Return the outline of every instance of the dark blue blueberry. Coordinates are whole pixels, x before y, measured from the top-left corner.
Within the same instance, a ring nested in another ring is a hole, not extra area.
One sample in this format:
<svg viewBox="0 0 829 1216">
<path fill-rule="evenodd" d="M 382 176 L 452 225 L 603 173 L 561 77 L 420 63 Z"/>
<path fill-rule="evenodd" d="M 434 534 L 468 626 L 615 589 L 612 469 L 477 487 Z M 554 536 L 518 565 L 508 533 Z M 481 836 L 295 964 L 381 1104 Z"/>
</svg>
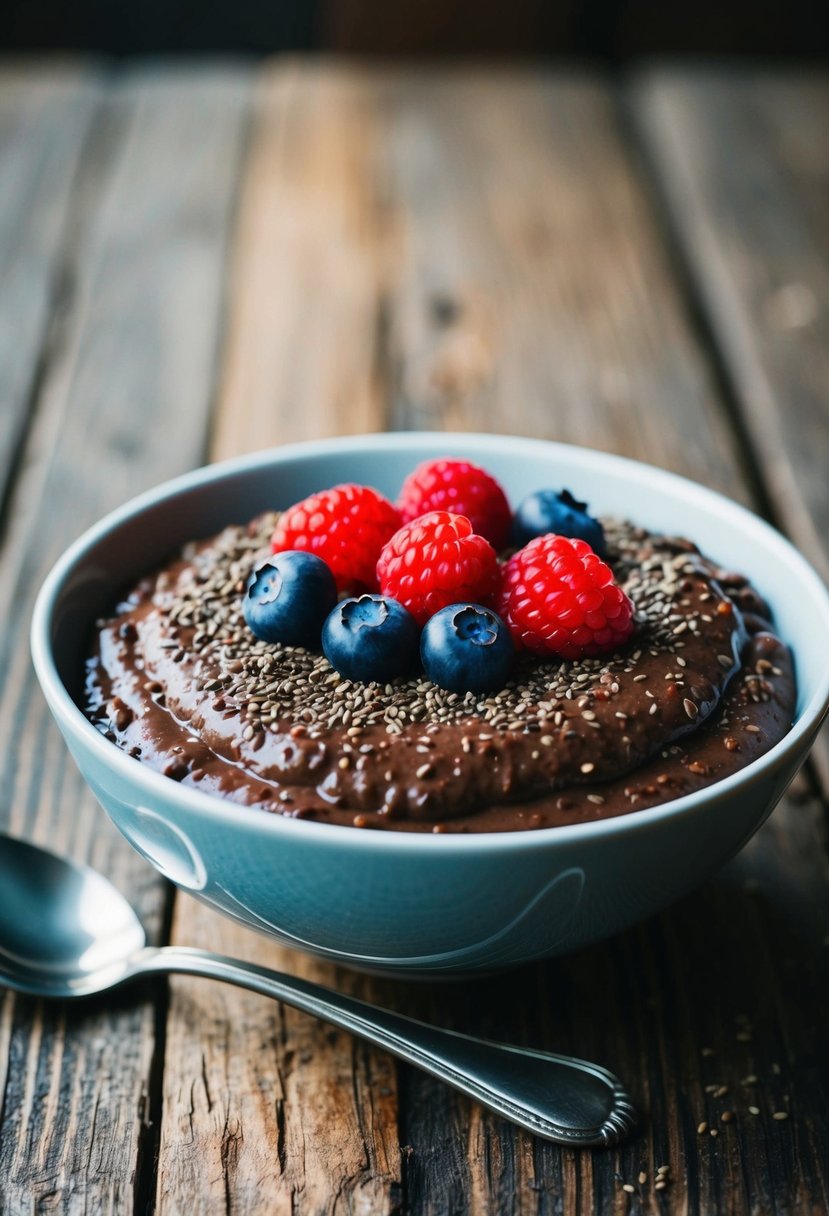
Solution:
<svg viewBox="0 0 829 1216">
<path fill-rule="evenodd" d="M 314 554 L 293 550 L 272 555 L 259 564 L 248 579 L 243 599 L 243 615 L 248 626 L 257 638 L 266 642 L 319 649 L 322 625 L 337 600 L 337 591 L 334 576 L 326 563 Z"/>
<path fill-rule="evenodd" d="M 460 693 L 471 692 L 475 693 L 494 692 L 503 687 L 510 675 L 514 657 L 514 647 L 506 624 L 494 611 L 476 604 L 455 604 L 442 609 L 427 621 L 421 637 L 421 659 L 425 673 L 432 682 L 447 690 Z"/>
<path fill-rule="evenodd" d="M 600 558 L 606 557 L 606 546 L 603 528 L 600 522 L 587 512 L 587 504 L 576 500 L 568 490 L 557 491 L 549 489 L 534 492 L 524 499 L 516 510 L 513 521 L 513 542 L 520 548 L 537 536 L 553 533 L 586 541 Z"/>
<path fill-rule="evenodd" d="M 384 683 L 412 670 L 417 650 L 419 628 L 413 616 L 396 600 L 378 595 L 365 594 L 359 597 L 345 600 L 337 604 L 324 623 L 322 634 L 322 645 L 325 656 L 336 670 L 347 679 L 364 682 L 374 681 Z"/>
</svg>

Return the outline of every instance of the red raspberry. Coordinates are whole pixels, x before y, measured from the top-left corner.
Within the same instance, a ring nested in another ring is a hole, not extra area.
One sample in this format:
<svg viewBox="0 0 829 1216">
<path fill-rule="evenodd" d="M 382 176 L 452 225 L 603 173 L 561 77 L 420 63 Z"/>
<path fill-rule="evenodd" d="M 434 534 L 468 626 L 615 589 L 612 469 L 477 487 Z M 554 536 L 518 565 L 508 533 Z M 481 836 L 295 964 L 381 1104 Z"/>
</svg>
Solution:
<svg viewBox="0 0 829 1216">
<path fill-rule="evenodd" d="M 376 567 L 382 594 L 395 599 L 405 606 L 421 625 L 442 608 L 458 602 L 484 602 L 497 587 L 498 567 L 495 551 L 484 537 L 475 534 L 469 518 L 447 512 L 432 512 L 402 527 L 384 547 Z"/>
<path fill-rule="evenodd" d="M 614 580 L 612 571 L 583 540 L 549 534 L 534 539 L 512 556 L 504 568 L 501 585 L 494 602 L 496 610 L 507 623 L 515 643 L 537 654 L 554 654 L 566 659 L 575 659 L 614 650 L 628 640 L 633 630 L 633 605 Z"/>
<path fill-rule="evenodd" d="M 348 482 L 311 495 L 283 512 L 271 539 L 271 551 L 301 550 L 313 553 L 325 561 L 335 577 L 338 592 L 377 588 L 376 568 L 381 549 L 400 526 L 400 516 L 395 506 L 373 488 Z"/>
<path fill-rule="evenodd" d="M 512 518 L 511 510 L 503 489 L 489 473 L 468 461 L 444 458 L 423 462 L 411 473 L 404 483 L 397 501 L 404 524 L 432 511 L 447 511 L 470 518 L 475 533 L 484 537 L 499 551 L 507 544 Z"/>
</svg>

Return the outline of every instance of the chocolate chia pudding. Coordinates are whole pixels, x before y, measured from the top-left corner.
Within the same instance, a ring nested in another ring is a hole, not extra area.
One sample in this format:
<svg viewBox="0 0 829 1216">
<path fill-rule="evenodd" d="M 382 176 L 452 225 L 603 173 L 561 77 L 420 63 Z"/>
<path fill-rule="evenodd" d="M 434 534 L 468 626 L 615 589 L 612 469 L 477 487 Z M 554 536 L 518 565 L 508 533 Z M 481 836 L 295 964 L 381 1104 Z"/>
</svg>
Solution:
<svg viewBox="0 0 829 1216">
<path fill-rule="evenodd" d="M 795 693 L 790 653 L 773 631 L 767 606 L 742 576 L 719 569 L 686 540 L 658 535 L 618 520 L 604 519 L 609 565 L 635 607 L 636 630 L 630 642 L 615 654 L 575 661 L 521 657 L 507 686 L 492 696 L 446 692 L 421 676 L 385 684 L 349 682 L 318 652 L 256 640 L 243 621 L 240 595 L 254 566 L 267 552 L 277 516 L 267 515 L 187 548 L 176 560 L 135 587 L 100 626 L 86 672 L 84 709 L 99 730 L 122 749 L 170 778 L 229 800 L 285 816 L 365 828 L 441 833 L 534 829 L 616 816 L 662 803 L 718 781 L 759 757 L 788 732 L 794 715 Z"/>
</svg>

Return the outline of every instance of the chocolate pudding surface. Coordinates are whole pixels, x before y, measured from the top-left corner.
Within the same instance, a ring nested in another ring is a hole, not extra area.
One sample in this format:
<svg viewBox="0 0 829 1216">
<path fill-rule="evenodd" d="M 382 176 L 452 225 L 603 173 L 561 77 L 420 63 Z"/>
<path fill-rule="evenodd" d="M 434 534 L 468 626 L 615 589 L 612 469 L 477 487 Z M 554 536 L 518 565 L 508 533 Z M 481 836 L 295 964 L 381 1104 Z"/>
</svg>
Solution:
<svg viewBox="0 0 829 1216">
<path fill-rule="evenodd" d="M 242 596 L 247 576 L 268 550 L 276 516 L 269 514 L 189 546 L 164 569 L 142 580 L 98 627 L 93 652 L 87 662 L 83 708 L 97 728 L 130 755 L 182 783 L 235 802 L 286 816 L 364 828 L 436 832 L 469 832 L 535 829 L 616 816 L 672 800 L 729 776 L 768 750 L 788 732 L 795 712 L 795 691 L 791 655 L 772 629 L 769 610 L 744 577 L 718 568 L 685 539 L 662 536 L 617 520 L 605 519 L 609 565 L 635 606 L 636 626 L 631 642 L 614 654 L 572 662 L 520 656 L 508 686 L 492 696 L 447 693 L 420 674 L 385 685 L 350 682 L 335 672 L 320 652 L 258 641 L 242 619 Z"/>
</svg>

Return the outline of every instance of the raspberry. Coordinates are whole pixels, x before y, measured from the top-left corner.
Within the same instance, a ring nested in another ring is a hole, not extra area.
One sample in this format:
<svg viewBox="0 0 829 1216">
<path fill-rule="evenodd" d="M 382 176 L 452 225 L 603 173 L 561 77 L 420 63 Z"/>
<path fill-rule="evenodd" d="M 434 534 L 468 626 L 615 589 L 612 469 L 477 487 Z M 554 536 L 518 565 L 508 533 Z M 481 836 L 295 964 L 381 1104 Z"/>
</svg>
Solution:
<svg viewBox="0 0 829 1216">
<path fill-rule="evenodd" d="M 427 514 L 401 528 L 384 547 L 377 564 L 377 573 L 382 594 L 395 599 L 405 606 L 421 626 L 443 607 L 463 601 L 480 603 L 491 595 L 497 586 L 498 566 L 495 551 L 486 539 L 474 533 L 470 519 L 460 515 L 440 511 Z"/>
<path fill-rule="evenodd" d="M 400 526 L 400 516 L 395 506 L 373 488 L 347 482 L 312 495 L 283 511 L 271 540 L 271 551 L 299 550 L 311 552 L 325 561 L 335 577 L 338 592 L 377 588 L 376 571 L 377 560 L 384 545 Z"/>
<path fill-rule="evenodd" d="M 411 473 L 404 483 L 397 501 L 404 524 L 430 512 L 445 511 L 466 516 L 471 522 L 475 533 L 484 537 L 499 551 L 507 544 L 512 519 L 511 510 L 503 489 L 489 473 L 468 461 L 444 458 L 423 462 Z"/>
<path fill-rule="evenodd" d="M 554 654 L 566 659 L 575 659 L 614 650 L 629 639 L 633 630 L 633 605 L 614 580 L 612 571 L 583 540 L 549 534 L 533 540 L 511 558 L 505 566 L 494 606 L 507 623 L 515 644 L 537 654 Z"/>
</svg>

